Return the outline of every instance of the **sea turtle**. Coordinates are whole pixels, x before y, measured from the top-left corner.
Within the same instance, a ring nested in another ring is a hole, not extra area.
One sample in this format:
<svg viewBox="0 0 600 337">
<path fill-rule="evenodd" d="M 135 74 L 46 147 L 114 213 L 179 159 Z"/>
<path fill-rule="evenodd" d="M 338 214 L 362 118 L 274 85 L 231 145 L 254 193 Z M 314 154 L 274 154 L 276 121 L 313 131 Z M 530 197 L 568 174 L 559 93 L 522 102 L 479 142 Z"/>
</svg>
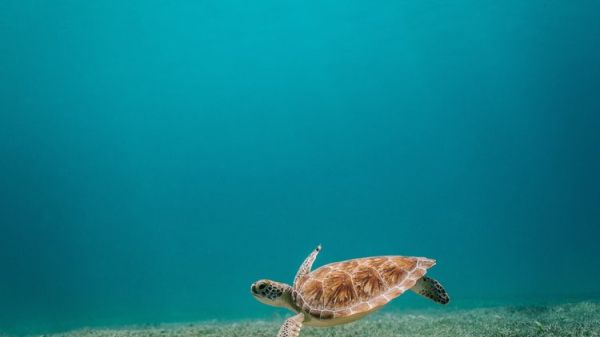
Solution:
<svg viewBox="0 0 600 337">
<path fill-rule="evenodd" d="M 359 319 L 380 308 L 409 289 L 440 304 L 446 304 L 450 301 L 447 293 L 438 281 L 425 276 L 426 270 L 435 264 L 435 260 L 423 257 L 384 256 L 361 258 L 328 264 L 311 272 L 311 267 L 321 249 L 320 245 L 304 260 L 297 273 L 292 286 L 282 283 L 264 279 L 251 284 L 251 294 L 259 301 L 268 305 L 288 308 L 298 314 L 286 320 L 279 330 L 278 337 L 298 337 L 302 325 L 324 327 L 348 323 Z"/>
</svg>

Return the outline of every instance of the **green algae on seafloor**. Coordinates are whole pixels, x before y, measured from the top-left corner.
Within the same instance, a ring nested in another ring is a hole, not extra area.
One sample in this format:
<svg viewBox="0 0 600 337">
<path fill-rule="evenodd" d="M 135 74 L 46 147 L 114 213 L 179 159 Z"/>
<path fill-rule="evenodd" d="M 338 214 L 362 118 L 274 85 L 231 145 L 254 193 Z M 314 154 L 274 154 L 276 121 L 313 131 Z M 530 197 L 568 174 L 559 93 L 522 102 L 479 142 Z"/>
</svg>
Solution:
<svg viewBox="0 0 600 337">
<path fill-rule="evenodd" d="M 518 336 L 522 337 L 533 336 L 570 336 L 585 337 L 600 336 L 600 303 L 590 302 L 545 306 L 522 306 L 443 311 L 439 310 L 405 313 L 400 312 L 375 314 L 366 319 L 350 324 L 329 328 L 317 328 L 305 327 L 299 336 L 306 337 L 332 337 L 336 336 L 353 337 L 389 337 L 450 336 L 454 337 L 483 336 Z M 281 321 L 244 321 L 243 322 L 223 324 L 215 323 L 181 324 L 173 324 L 150 327 L 140 327 L 116 329 L 84 329 L 52 335 L 47 337 L 234 337 L 250 336 L 263 337 L 276 337 Z"/>
</svg>

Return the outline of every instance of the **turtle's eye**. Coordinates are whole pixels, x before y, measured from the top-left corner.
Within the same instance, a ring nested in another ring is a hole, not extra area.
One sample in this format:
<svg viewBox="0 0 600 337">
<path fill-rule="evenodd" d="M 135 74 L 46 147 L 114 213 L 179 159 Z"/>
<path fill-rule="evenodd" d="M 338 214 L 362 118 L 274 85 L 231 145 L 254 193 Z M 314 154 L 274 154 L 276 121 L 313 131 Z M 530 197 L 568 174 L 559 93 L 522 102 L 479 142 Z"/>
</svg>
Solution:
<svg viewBox="0 0 600 337">
<path fill-rule="evenodd" d="M 266 285 L 267 284 L 264 283 L 260 284 L 258 288 L 259 290 L 263 290 L 266 286 Z"/>
</svg>

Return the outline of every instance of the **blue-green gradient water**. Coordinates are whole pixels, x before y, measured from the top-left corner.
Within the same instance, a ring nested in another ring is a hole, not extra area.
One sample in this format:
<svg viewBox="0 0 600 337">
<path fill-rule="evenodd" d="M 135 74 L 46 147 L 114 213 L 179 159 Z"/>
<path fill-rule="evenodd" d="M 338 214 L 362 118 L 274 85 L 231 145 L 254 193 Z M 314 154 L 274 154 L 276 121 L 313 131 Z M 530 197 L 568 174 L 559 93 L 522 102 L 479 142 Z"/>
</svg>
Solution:
<svg viewBox="0 0 600 337">
<path fill-rule="evenodd" d="M 598 298 L 600 279 L 600 42 L 599 3 L 595 1 L 249 1 L 231 0 L 171 1 L 66 1 L 0 0 L 0 332 L 31 333 L 98 325 L 265 318 L 285 313 L 254 301 L 248 286 L 259 277 L 291 282 L 299 264 L 319 242 L 324 246 L 316 265 L 357 257 L 389 254 L 427 256 L 439 260 L 429 274 L 440 280 L 451 294 L 454 307 L 491 302 L 518 303 Z M 408 293 L 392 303 L 391 310 L 436 306 L 431 302 Z"/>
</svg>

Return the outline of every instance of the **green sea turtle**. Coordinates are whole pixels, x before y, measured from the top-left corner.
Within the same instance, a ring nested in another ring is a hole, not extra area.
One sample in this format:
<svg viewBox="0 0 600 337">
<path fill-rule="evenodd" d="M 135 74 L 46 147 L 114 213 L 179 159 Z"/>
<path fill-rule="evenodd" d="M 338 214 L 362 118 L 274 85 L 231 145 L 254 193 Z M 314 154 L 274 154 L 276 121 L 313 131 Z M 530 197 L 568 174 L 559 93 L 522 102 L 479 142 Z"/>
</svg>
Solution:
<svg viewBox="0 0 600 337">
<path fill-rule="evenodd" d="M 251 294 L 259 301 L 268 305 L 288 308 L 297 314 L 286 320 L 279 330 L 278 337 L 297 337 L 303 325 L 325 327 L 348 323 L 362 318 L 383 306 L 409 289 L 440 304 L 446 304 L 450 301 L 447 293 L 438 281 L 425 276 L 426 270 L 435 264 L 435 260 L 422 257 L 386 256 L 361 258 L 328 264 L 311 272 L 311 267 L 321 249 L 320 245 L 304 260 L 297 273 L 292 286 L 282 283 L 264 279 L 251 284 Z"/>
</svg>

